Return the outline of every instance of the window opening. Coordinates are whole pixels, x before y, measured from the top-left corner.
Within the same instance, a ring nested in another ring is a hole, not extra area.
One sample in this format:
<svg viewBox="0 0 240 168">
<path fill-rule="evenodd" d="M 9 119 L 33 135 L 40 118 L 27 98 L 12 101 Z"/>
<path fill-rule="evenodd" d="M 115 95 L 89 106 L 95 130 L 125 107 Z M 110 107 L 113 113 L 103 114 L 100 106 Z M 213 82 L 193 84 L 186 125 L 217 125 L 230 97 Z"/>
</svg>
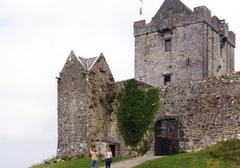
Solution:
<svg viewBox="0 0 240 168">
<path fill-rule="evenodd" d="M 170 51 L 171 51 L 172 47 L 172 44 L 171 39 L 165 39 L 165 52 Z"/>
<path fill-rule="evenodd" d="M 164 75 L 164 85 L 172 84 L 171 83 L 171 74 L 168 74 Z"/>
</svg>

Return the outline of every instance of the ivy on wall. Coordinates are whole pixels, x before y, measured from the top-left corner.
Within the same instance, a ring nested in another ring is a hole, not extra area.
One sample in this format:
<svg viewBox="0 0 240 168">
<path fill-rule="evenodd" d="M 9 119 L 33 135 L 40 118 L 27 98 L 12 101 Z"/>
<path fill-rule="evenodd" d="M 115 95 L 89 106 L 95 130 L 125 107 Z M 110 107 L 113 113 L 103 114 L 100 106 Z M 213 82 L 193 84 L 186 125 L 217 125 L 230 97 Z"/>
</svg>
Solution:
<svg viewBox="0 0 240 168">
<path fill-rule="evenodd" d="M 152 88 L 143 89 L 138 87 L 135 78 L 130 80 L 126 81 L 118 99 L 119 102 L 117 110 L 117 116 L 118 126 L 121 133 L 125 141 L 126 145 L 137 146 L 142 139 L 144 134 L 153 120 L 155 115 L 159 108 L 159 89 L 150 87 Z"/>
</svg>

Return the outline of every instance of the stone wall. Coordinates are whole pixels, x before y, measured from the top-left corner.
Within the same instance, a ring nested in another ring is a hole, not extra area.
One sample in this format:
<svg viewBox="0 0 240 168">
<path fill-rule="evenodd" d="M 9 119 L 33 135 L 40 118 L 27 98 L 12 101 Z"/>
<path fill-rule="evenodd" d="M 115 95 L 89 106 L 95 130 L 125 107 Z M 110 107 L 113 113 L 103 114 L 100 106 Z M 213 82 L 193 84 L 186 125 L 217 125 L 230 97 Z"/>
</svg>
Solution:
<svg viewBox="0 0 240 168">
<path fill-rule="evenodd" d="M 81 154 L 88 154 L 90 146 L 99 142 L 109 142 L 109 131 L 111 124 L 110 116 L 113 110 L 111 105 L 115 98 L 115 91 L 113 87 L 114 81 L 113 77 L 109 68 L 103 55 L 89 59 L 85 59 L 78 57 L 72 52 L 71 52 L 58 79 L 58 147 L 57 156 L 73 156 Z"/>
<path fill-rule="evenodd" d="M 89 98 L 88 96 L 89 104 L 89 108 L 87 122 L 88 120 L 88 136 L 89 142 L 104 141 L 109 141 L 108 134 L 110 127 L 110 116 L 113 111 L 112 107 L 111 105 L 115 97 L 115 91 L 113 87 L 114 81 L 113 77 L 111 73 L 104 57 L 100 56 L 95 64 L 92 68 L 88 75 L 88 80 Z"/>
<path fill-rule="evenodd" d="M 161 92 L 161 113 L 158 118 L 162 118 L 171 116 L 179 119 L 183 127 L 184 134 L 184 138 L 181 143 L 181 150 L 194 150 L 204 148 L 217 142 L 217 141 L 240 136 L 240 73 L 236 73 L 234 74 L 228 74 L 218 77 L 209 78 L 209 79 L 198 82 L 194 82 L 187 85 L 175 86 L 168 86 L 163 88 Z"/>
<path fill-rule="evenodd" d="M 88 154 L 89 147 L 94 144 L 100 146 L 103 151 L 104 145 L 109 144 L 116 145 L 116 154 L 121 155 L 137 155 L 137 153 L 132 151 L 131 147 L 125 145 L 125 143 L 119 131 L 117 121 L 116 114 L 117 96 L 124 86 L 124 81 L 115 83 L 106 61 L 103 56 L 98 57 L 90 69 L 85 69 L 77 57 L 72 53 L 68 58 L 59 78 L 58 83 L 58 156 L 72 156 L 82 154 Z M 153 122 L 153 124 L 161 120 L 175 118 L 181 126 L 180 151 L 193 150 L 204 148 L 221 140 L 240 136 L 240 73 L 236 73 L 215 77 L 210 77 L 205 80 L 192 82 L 179 85 L 170 85 L 161 87 L 160 104 L 160 110 L 159 114 Z M 147 88 L 152 86 L 139 81 L 138 86 L 143 88 Z M 149 153 L 153 153 L 156 144 L 152 143 Z M 155 138 L 148 137 L 152 140 Z"/>
<path fill-rule="evenodd" d="M 58 80 L 58 147 L 57 156 L 63 156 L 67 155 L 70 156 L 79 154 L 83 152 L 86 152 L 87 148 L 87 125 L 88 99 L 86 75 L 86 71 L 81 64 L 75 55 L 71 53 L 66 62 Z"/>
<path fill-rule="evenodd" d="M 205 44 L 207 45 L 206 47 L 207 51 L 206 56 L 207 60 L 206 61 L 207 65 L 206 69 L 207 69 L 208 76 L 219 75 L 221 75 L 228 72 L 234 72 L 234 45 L 233 45 L 225 39 L 227 35 L 219 35 L 219 33 L 214 30 L 210 25 L 204 24 L 204 29 L 206 40 Z"/>
<path fill-rule="evenodd" d="M 203 46 L 204 42 L 203 35 L 203 23 L 197 23 L 195 24 L 187 25 L 185 26 L 177 27 L 171 32 L 169 32 L 162 34 L 158 32 L 152 33 L 147 34 L 135 37 L 135 77 L 138 79 L 155 86 L 164 86 L 164 78 L 163 80 L 165 74 L 171 74 L 171 79 L 172 83 L 179 83 L 187 81 L 195 80 L 199 80 L 203 78 Z M 172 47 L 172 51 L 165 51 L 165 40 L 169 38 L 171 39 Z"/>
</svg>

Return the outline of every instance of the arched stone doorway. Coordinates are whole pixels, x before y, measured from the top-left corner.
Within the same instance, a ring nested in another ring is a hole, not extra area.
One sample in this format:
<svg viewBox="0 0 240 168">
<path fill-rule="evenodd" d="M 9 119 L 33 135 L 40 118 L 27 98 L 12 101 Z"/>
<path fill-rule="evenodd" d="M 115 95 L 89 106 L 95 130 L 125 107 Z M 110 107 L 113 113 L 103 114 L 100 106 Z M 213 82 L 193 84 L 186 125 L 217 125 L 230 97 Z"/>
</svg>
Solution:
<svg viewBox="0 0 240 168">
<path fill-rule="evenodd" d="M 156 122 L 155 129 L 155 155 L 170 155 L 178 153 L 180 151 L 179 148 L 179 141 L 182 136 L 183 138 L 183 132 L 181 128 L 181 124 L 178 119 L 172 118 L 164 118 L 166 119 L 161 119 Z"/>
</svg>

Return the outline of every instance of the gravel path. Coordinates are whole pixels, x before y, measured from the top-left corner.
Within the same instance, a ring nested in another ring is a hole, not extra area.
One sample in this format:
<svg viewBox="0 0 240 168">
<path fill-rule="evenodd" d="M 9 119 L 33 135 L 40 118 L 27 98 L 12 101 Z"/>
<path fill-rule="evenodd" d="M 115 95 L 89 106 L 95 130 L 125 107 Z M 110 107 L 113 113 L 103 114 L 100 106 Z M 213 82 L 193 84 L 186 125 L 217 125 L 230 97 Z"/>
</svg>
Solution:
<svg viewBox="0 0 240 168">
<path fill-rule="evenodd" d="M 164 156 L 144 156 L 142 157 L 138 157 L 122 161 L 116 163 L 112 163 L 111 166 L 111 168 L 131 168 L 140 164 L 148 160 L 151 160 L 163 157 Z M 103 168 L 105 167 L 100 167 Z"/>
</svg>

